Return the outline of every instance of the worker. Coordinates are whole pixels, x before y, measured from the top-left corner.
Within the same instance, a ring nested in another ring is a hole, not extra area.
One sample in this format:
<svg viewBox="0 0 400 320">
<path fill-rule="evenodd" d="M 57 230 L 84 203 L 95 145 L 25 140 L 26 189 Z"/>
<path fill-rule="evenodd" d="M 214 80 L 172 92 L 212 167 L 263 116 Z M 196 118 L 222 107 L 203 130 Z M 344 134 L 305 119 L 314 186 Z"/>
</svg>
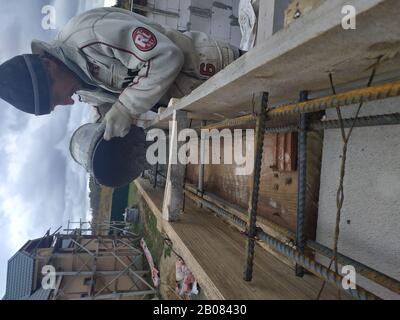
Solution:
<svg viewBox="0 0 400 320">
<path fill-rule="evenodd" d="M 20 110 L 37 116 L 50 114 L 57 105 L 73 105 L 72 97 L 76 92 L 82 101 L 97 107 L 105 107 L 107 111 L 104 117 L 105 127 L 104 139 L 109 140 L 114 137 L 124 137 L 129 131 L 132 124 L 136 124 L 142 118 L 157 104 L 167 105 L 170 98 L 181 98 L 226 66 L 239 56 L 239 51 L 228 44 L 214 40 L 203 32 L 180 32 L 171 28 L 157 24 L 145 17 L 120 8 L 97 8 L 72 18 L 51 43 L 35 40 L 31 44 L 32 54 L 19 55 L 3 63 L 0 67 L 0 97 Z"/>
</svg>

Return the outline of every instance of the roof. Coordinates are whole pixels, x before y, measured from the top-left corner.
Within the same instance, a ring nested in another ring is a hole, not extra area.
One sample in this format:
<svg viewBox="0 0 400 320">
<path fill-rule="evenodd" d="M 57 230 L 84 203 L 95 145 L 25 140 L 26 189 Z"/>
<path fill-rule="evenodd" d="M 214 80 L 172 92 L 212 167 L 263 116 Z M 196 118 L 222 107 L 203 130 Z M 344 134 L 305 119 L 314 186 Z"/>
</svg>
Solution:
<svg viewBox="0 0 400 320">
<path fill-rule="evenodd" d="M 33 294 L 32 293 L 35 288 L 33 283 L 33 279 L 35 270 L 35 263 L 34 254 L 38 248 L 46 248 L 51 247 L 54 237 L 53 235 L 49 236 L 45 236 L 37 239 L 27 241 L 23 247 L 12 257 L 8 260 L 7 273 L 6 292 L 3 300 L 29 299 L 33 296 L 33 298 L 45 296 L 43 292 L 38 292 L 38 290 Z M 37 301 L 42 299 L 33 299 Z"/>
<path fill-rule="evenodd" d="M 34 263 L 34 259 L 30 256 L 24 252 L 19 251 L 8 261 L 7 274 L 6 292 L 3 300 L 14 300 L 19 299 L 30 296 L 32 292 L 33 288 Z"/>
<path fill-rule="evenodd" d="M 28 300 L 48 300 L 50 294 L 52 290 L 51 289 L 47 289 L 39 288 L 30 296 L 25 299 Z"/>
</svg>

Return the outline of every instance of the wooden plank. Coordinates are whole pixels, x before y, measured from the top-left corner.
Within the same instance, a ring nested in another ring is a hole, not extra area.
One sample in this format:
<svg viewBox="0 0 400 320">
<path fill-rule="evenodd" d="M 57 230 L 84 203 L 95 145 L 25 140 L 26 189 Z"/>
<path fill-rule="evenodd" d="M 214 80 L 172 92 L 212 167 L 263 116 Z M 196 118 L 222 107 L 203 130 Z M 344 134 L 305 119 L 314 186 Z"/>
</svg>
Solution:
<svg viewBox="0 0 400 320">
<path fill-rule="evenodd" d="M 189 268 L 195 275 L 197 280 L 200 284 L 205 295 L 208 299 L 219 300 L 225 298 L 202 267 L 187 245 L 182 241 L 181 241 L 179 236 L 170 223 L 163 219 L 161 210 L 163 201 L 162 194 L 163 194 L 161 190 L 149 190 L 149 185 L 142 179 L 136 179 L 135 183 L 140 193 L 150 208 L 157 218 L 157 227 L 160 232 L 165 232 L 173 242 L 174 249 L 178 252 L 180 256 L 184 257 L 185 261 Z"/>
<path fill-rule="evenodd" d="M 341 10 L 348 0 L 325 1 L 317 8 L 294 22 L 288 27 L 276 33 L 265 42 L 259 45 L 207 81 L 189 95 L 183 98 L 173 107 L 169 108 L 150 125 L 163 125 L 158 122 L 170 119 L 174 110 L 187 110 L 206 120 L 211 119 L 219 120 L 227 117 L 231 118 L 251 110 L 251 98 L 253 93 L 268 90 L 270 94 L 271 105 L 297 100 L 299 91 L 304 90 L 317 91 L 329 88 L 328 71 L 335 72 L 335 83 L 339 85 L 366 78 L 370 73 L 369 67 L 374 63 L 373 58 L 392 50 L 397 50 L 400 46 L 400 32 L 399 23 L 400 7 L 396 0 L 355 0 L 351 2 L 357 9 L 357 30 L 343 30 L 341 23 L 343 16 Z M 381 64 L 377 75 L 400 69 L 400 54 Z"/>
<path fill-rule="evenodd" d="M 142 296 L 150 294 L 154 294 L 156 292 L 153 290 L 146 290 L 142 291 L 138 291 L 122 292 L 116 292 L 109 294 L 100 295 L 94 298 L 95 301 L 96 300 L 113 300 L 118 299 L 122 297 L 131 297 Z M 94 297 L 86 297 L 84 298 L 79 299 L 81 300 L 92 300 L 93 298 Z"/>
<path fill-rule="evenodd" d="M 169 221 L 176 221 L 179 217 L 181 213 L 183 205 L 183 191 L 185 171 L 185 165 L 181 164 L 178 158 L 178 151 L 185 142 L 179 142 L 177 138 L 180 131 L 188 127 L 187 115 L 185 111 L 174 111 L 172 125 L 169 132 L 170 136 L 169 148 L 169 157 L 165 190 L 163 206 L 163 218 Z"/>
<path fill-rule="evenodd" d="M 289 231 L 283 228 L 279 229 L 280 228 L 276 224 L 272 225 L 270 221 L 258 215 L 257 220 L 257 226 L 261 228 L 265 231 L 270 235 L 279 240 L 285 243 L 288 243 L 294 239 L 294 235 Z M 203 195 L 203 199 L 208 201 L 220 208 L 230 213 L 246 222 L 247 216 L 243 208 L 238 207 L 231 203 L 228 203 L 222 199 L 214 195 L 207 193 Z M 281 254 L 272 249 L 270 246 L 262 242 L 257 243 L 262 247 L 269 253 L 287 265 L 293 268 L 295 264 L 290 260 Z M 228 221 L 229 224 L 241 232 L 245 232 L 246 230 L 233 223 Z M 197 190 L 190 185 L 186 185 L 186 187 L 193 192 L 197 192 Z M 187 193 L 187 196 L 191 197 L 190 193 Z"/>
<path fill-rule="evenodd" d="M 315 299 L 321 284 L 320 280 L 310 274 L 301 279 L 294 276 L 293 270 L 257 246 L 254 263 L 254 277 L 252 282 L 248 283 L 242 280 L 245 240 L 244 236 L 230 227 L 220 219 L 211 214 L 207 210 L 198 208 L 195 203 L 187 199 L 185 213 L 179 222 L 172 222 L 162 221 L 164 230 L 173 243 L 174 248 L 184 259 L 186 263 L 195 276 L 208 299 Z M 163 190 L 153 188 L 147 181 L 140 179 L 135 181 L 139 191 L 148 201 L 150 208 L 157 208 L 159 219 L 162 203 L 161 195 Z M 335 299 L 337 290 L 328 284 L 321 299 Z"/>
</svg>

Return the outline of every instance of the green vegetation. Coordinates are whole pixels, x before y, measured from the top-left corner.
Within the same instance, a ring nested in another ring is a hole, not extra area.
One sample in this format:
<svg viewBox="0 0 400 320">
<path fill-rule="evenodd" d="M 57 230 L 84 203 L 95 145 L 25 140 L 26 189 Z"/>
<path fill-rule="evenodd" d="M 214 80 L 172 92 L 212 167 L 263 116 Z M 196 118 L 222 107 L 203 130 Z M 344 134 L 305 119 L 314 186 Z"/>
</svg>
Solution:
<svg viewBox="0 0 400 320">
<path fill-rule="evenodd" d="M 133 182 L 129 185 L 128 200 L 128 207 L 137 206 L 139 203 L 139 196 L 137 188 L 134 182 Z"/>
<path fill-rule="evenodd" d="M 145 239 L 147 246 L 153 257 L 154 263 L 159 267 L 160 260 L 163 252 L 164 246 L 164 240 L 161 234 L 157 228 L 157 219 L 147 204 L 140 196 L 137 189 L 136 185 L 132 182 L 129 187 L 128 200 L 128 206 L 138 206 L 140 211 L 140 222 L 132 227 L 131 231 L 142 236 Z"/>
</svg>

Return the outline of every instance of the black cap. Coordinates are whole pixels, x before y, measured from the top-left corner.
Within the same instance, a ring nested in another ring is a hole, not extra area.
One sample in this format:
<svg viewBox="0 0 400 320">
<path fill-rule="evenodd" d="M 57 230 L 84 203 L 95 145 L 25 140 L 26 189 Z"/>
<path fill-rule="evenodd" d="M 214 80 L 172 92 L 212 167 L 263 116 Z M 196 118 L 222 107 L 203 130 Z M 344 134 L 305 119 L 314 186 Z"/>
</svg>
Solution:
<svg viewBox="0 0 400 320">
<path fill-rule="evenodd" d="M 27 113 L 34 114 L 38 116 L 50 113 L 52 109 L 51 104 L 51 88 L 48 74 L 41 58 L 35 54 L 23 54 L 15 57 L 3 63 L 0 67 L 0 98 L 6 101 L 18 109 Z"/>
</svg>

